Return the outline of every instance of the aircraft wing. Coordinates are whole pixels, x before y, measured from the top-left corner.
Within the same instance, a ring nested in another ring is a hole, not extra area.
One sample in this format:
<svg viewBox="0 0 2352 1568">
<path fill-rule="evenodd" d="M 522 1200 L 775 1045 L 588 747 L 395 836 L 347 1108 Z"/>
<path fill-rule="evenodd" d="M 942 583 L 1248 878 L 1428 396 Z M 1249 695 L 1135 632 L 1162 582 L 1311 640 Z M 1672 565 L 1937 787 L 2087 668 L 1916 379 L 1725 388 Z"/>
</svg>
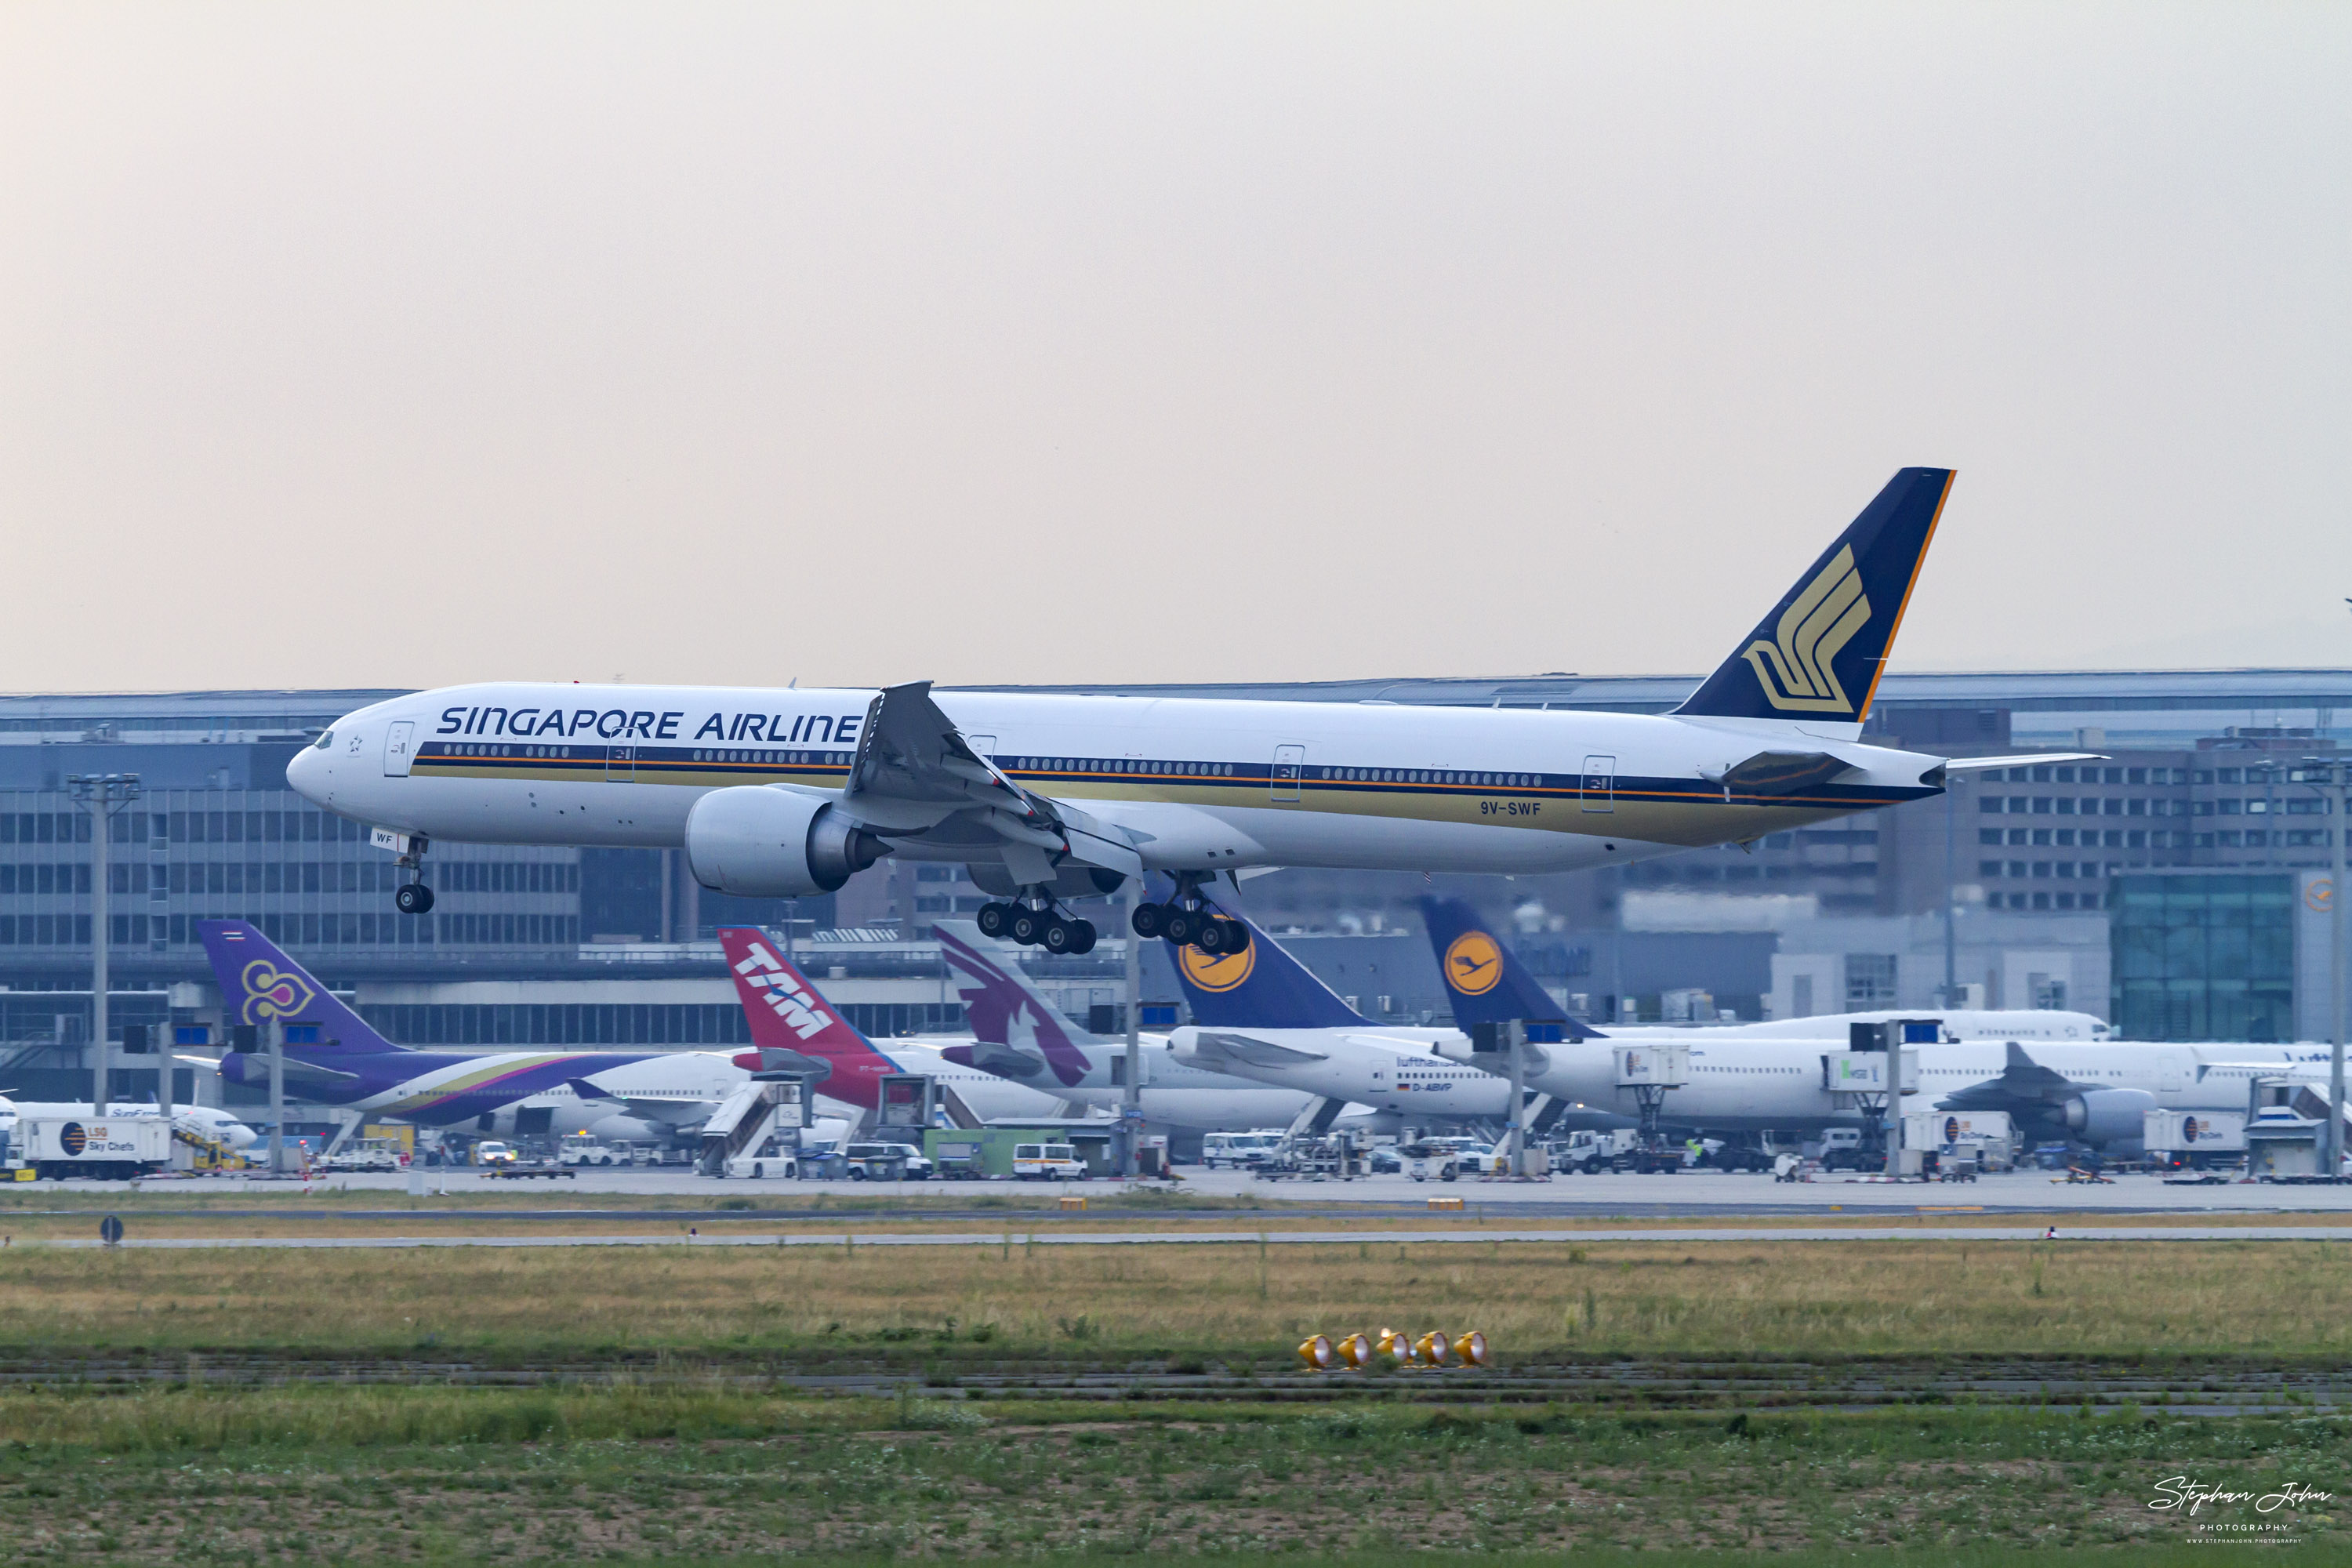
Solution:
<svg viewBox="0 0 2352 1568">
<path fill-rule="evenodd" d="M 571 1079 L 568 1084 L 583 1101 L 599 1101 L 621 1105 L 628 1114 L 648 1121 L 680 1126 L 707 1119 L 717 1107 L 719 1100 L 680 1100 L 673 1099 L 639 1098 L 604 1089 L 584 1079 Z"/>
<path fill-rule="evenodd" d="M 318 1065 L 289 1057 L 283 1062 L 283 1073 L 288 1081 L 303 1081 L 330 1086 L 357 1084 L 362 1081 L 360 1075 Z M 257 1059 L 266 1063 L 266 1054 L 256 1053 Z M 266 1082 L 266 1067 L 263 1075 Z"/>
<path fill-rule="evenodd" d="M 2078 1085 L 2064 1075 L 2033 1061 L 2018 1043 L 2006 1044 L 2006 1065 L 2000 1076 L 1957 1090 L 1937 1101 L 1937 1109 L 1949 1110 L 1994 1110 L 2018 1104 L 2043 1104 L 2054 1102 L 2084 1088 L 2103 1087 L 2098 1085 Z"/>
<path fill-rule="evenodd" d="M 1211 1060 L 1206 1065 L 1215 1066 L 1214 1058 L 1221 1057 L 1245 1065 L 1271 1068 L 1302 1066 L 1328 1059 L 1328 1053 L 1281 1044 L 1230 1032 L 1200 1031 L 1195 1037 L 1195 1053 Z"/>
<path fill-rule="evenodd" d="M 849 815 L 881 837 L 913 837 L 942 828 L 954 817 L 957 834 L 970 841 L 998 842 L 1013 874 L 1024 882 L 1050 881 L 1055 863 L 1067 858 L 1131 876 L 1141 874 L 1141 859 L 1127 833 L 1079 809 L 1027 790 L 979 753 L 931 698 L 929 681 L 884 688 L 870 704 L 842 804 Z"/>
</svg>

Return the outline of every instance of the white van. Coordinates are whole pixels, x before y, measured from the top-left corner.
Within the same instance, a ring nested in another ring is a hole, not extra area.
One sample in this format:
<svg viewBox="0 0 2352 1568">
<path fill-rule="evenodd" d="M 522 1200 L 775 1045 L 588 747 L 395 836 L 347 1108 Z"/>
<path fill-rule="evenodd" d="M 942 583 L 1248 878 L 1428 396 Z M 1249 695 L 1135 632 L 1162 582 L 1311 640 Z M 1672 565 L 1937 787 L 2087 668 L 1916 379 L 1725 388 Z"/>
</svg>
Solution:
<svg viewBox="0 0 2352 1568">
<path fill-rule="evenodd" d="M 1204 1135 L 1202 1144 L 1202 1164 L 1211 1169 L 1262 1166 L 1273 1157 L 1284 1135 L 1280 1132 L 1261 1130 L 1244 1132 L 1211 1132 Z"/>
<path fill-rule="evenodd" d="M 1013 1174 L 1016 1180 L 1087 1180 L 1089 1173 L 1072 1145 L 1065 1143 L 1016 1143 L 1013 1150 Z"/>
</svg>

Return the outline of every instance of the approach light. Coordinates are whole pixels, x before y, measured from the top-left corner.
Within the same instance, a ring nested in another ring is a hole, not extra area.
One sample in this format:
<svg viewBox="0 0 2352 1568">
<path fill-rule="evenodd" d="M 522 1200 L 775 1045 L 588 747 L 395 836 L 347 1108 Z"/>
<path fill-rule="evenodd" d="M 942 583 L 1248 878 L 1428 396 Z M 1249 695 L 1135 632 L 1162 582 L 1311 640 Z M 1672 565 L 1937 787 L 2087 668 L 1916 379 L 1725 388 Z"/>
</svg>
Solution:
<svg viewBox="0 0 2352 1568">
<path fill-rule="evenodd" d="M 1380 1331 L 1374 1355 L 1397 1366 L 1410 1365 L 1412 1360 L 1412 1343 L 1407 1336 L 1391 1329 L 1382 1328 Z"/>
<path fill-rule="evenodd" d="M 1336 1363 L 1333 1344 L 1327 1336 L 1318 1334 L 1300 1343 L 1297 1352 L 1301 1362 L 1310 1370 L 1320 1372 L 1329 1370 Z"/>
<path fill-rule="evenodd" d="M 1370 1364 L 1375 1353 L 1371 1342 L 1364 1334 L 1359 1332 L 1347 1335 L 1336 1345 L 1336 1353 L 1340 1364 L 1351 1370 L 1362 1370 Z"/>
<path fill-rule="evenodd" d="M 1448 1337 L 1441 1331 L 1433 1331 L 1423 1335 L 1413 1342 L 1412 1351 L 1413 1359 L 1416 1363 L 1433 1367 L 1440 1367 L 1451 1364 L 1452 1350 Z"/>
<path fill-rule="evenodd" d="M 1454 1341 L 1452 1348 L 1455 1359 L 1465 1365 L 1484 1368 L 1491 1365 L 1487 1343 L 1482 1332 L 1474 1331 L 1460 1336 Z"/>
</svg>

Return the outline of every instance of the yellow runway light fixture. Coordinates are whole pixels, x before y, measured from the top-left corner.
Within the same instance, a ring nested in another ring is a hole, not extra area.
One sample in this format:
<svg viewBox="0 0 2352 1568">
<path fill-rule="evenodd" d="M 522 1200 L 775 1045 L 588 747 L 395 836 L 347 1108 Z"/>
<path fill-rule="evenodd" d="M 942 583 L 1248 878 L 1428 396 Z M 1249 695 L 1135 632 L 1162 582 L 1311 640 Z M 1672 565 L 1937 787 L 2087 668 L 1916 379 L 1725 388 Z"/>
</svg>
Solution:
<svg viewBox="0 0 2352 1568">
<path fill-rule="evenodd" d="M 1454 1357 L 1462 1364 L 1476 1367 L 1491 1366 L 1486 1341 L 1482 1332 L 1474 1331 L 1455 1338 L 1452 1347 Z"/>
<path fill-rule="evenodd" d="M 1368 1366 L 1373 1359 L 1374 1352 L 1371 1342 L 1363 1333 L 1352 1333 L 1340 1340 L 1335 1348 L 1339 1362 L 1342 1366 L 1353 1370 L 1361 1370 Z"/>
<path fill-rule="evenodd" d="M 1420 1337 L 1412 1345 L 1413 1361 L 1418 1364 L 1435 1367 L 1449 1365 L 1452 1361 L 1452 1347 L 1446 1335 L 1441 1331 L 1433 1331 Z"/>
<path fill-rule="evenodd" d="M 1301 1343 L 1297 1350 L 1300 1360 L 1308 1369 L 1319 1372 L 1330 1370 L 1336 1363 L 1334 1348 L 1330 1340 L 1326 1336 L 1318 1334 Z"/>
<path fill-rule="evenodd" d="M 1410 1365 L 1413 1358 L 1411 1342 L 1407 1336 L 1391 1329 L 1384 1328 L 1380 1331 L 1374 1352 L 1375 1359 L 1385 1361 L 1395 1366 Z"/>
</svg>

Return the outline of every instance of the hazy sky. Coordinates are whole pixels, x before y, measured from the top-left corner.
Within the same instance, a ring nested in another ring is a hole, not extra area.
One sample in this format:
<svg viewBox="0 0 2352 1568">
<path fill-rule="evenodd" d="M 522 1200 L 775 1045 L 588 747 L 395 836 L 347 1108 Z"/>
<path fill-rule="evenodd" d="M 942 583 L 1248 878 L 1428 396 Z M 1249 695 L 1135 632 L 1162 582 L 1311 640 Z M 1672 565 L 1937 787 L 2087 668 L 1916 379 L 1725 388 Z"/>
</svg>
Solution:
<svg viewBox="0 0 2352 1568">
<path fill-rule="evenodd" d="M 1242 679 L 1708 668 L 1898 465 L 1956 465 L 1960 480 L 1895 655 L 1896 668 L 2352 661 L 2347 465 L 2352 437 L 2352 5 L 0 5 L 0 506 L 9 552 L 0 686 L 16 689 L 434 683 L 493 677 L 824 682 Z"/>
</svg>

